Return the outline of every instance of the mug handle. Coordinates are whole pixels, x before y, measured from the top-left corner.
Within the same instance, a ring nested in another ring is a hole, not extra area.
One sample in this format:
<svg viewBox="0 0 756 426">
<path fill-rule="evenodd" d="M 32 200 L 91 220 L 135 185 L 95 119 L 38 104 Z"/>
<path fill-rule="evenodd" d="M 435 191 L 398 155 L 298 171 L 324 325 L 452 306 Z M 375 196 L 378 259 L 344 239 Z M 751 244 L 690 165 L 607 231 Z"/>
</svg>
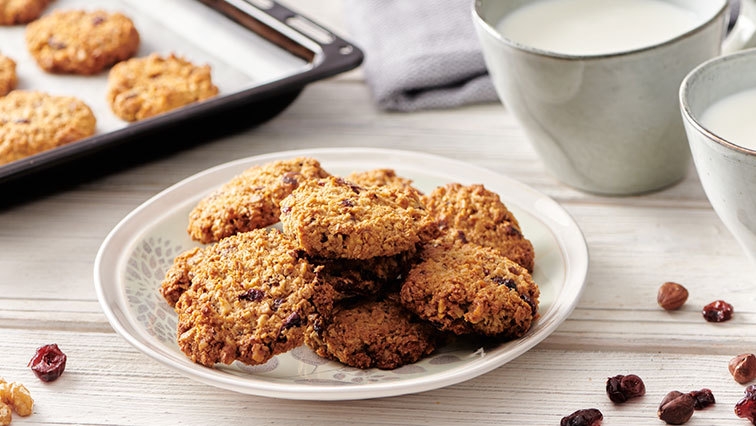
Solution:
<svg viewBox="0 0 756 426">
<path fill-rule="evenodd" d="M 727 35 L 722 46 L 722 53 L 725 54 L 744 49 L 756 46 L 756 0 L 728 0 L 730 9 L 730 15 L 727 30 Z"/>
</svg>

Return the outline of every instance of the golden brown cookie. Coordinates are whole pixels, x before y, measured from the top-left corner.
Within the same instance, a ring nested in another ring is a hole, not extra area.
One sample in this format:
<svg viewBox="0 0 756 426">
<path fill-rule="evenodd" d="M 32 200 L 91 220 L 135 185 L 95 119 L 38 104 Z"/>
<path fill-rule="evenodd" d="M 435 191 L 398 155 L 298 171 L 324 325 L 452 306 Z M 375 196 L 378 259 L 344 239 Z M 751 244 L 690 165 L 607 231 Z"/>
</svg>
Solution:
<svg viewBox="0 0 756 426">
<path fill-rule="evenodd" d="M 447 232 L 460 239 L 500 250 L 503 254 L 533 272 L 535 252 L 531 242 L 524 237 L 517 219 L 507 208 L 498 195 L 479 184 L 466 186 L 458 183 L 453 183 L 437 187 L 423 198 L 426 208 L 441 230 Z"/>
<path fill-rule="evenodd" d="M 380 256 L 364 260 L 352 259 L 340 259 L 310 258 L 312 264 L 323 266 L 318 276 L 333 287 L 339 300 L 354 297 L 374 296 L 384 291 L 398 290 L 398 287 L 411 267 L 417 256 L 417 250 L 413 248 L 393 256 Z"/>
<path fill-rule="evenodd" d="M 179 297 L 191 286 L 191 270 L 201 261 L 203 254 L 203 250 L 196 247 L 184 251 L 174 258 L 174 262 L 167 272 L 161 284 L 160 292 L 170 306 L 174 307 Z"/>
<path fill-rule="evenodd" d="M 305 333 L 305 343 L 320 356 L 338 361 L 346 365 L 358 368 L 394 369 L 417 361 L 435 350 L 437 341 L 437 333 L 433 326 L 426 322 L 419 320 L 394 299 L 390 297 L 382 300 L 365 299 L 354 302 L 343 302 L 335 307 L 330 318 L 317 317 Z"/>
<path fill-rule="evenodd" d="M 108 79 L 107 99 L 113 112 L 122 119 L 129 122 L 141 120 L 187 105 L 210 98 L 218 94 L 218 88 L 213 84 L 210 65 L 199 66 L 172 54 L 166 57 L 153 54 L 142 58 L 134 58 L 118 64 L 111 69 Z"/>
<path fill-rule="evenodd" d="M 17 86 L 18 80 L 16 72 L 16 63 L 10 58 L 1 54 L 0 55 L 0 96 L 3 96 L 7 94 Z"/>
<path fill-rule="evenodd" d="M 15 25 L 28 23 L 38 18 L 42 12 L 49 4 L 52 0 L 0 0 L 0 25 Z"/>
<path fill-rule="evenodd" d="M 373 186 L 379 186 L 394 185 L 410 187 L 412 186 L 412 180 L 397 175 L 394 169 L 383 168 L 381 169 L 375 169 L 366 171 L 354 172 L 348 175 L 346 179 L 360 186 L 368 187 Z"/>
<path fill-rule="evenodd" d="M 45 93 L 15 90 L 4 97 L 0 97 L 0 165 L 94 135 L 96 127 L 96 119 L 90 108 L 81 100 L 71 97 L 53 96 Z"/>
<path fill-rule="evenodd" d="M 279 221 L 280 209 L 280 202 L 305 180 L 329 176 L 317 160 L 301 157 L 288 160 L 280 160 L 249 168 L 200 201 L 190 213 L 187 231 L 192 239 L 204 243 L 209 243 L 234 234 L 268 226 Z"/>
<path fill-rule="evenodd" d="M 410 193 L 401 194 L 402 202 L 397 202 L 394 193 L 403 190 L 392 186 L 364 188 L 341 178 L 330 177 L 316 181 L 312 180 L 303 183 L 281 202 L 281 220 L 284 232 L 294 237 L 309 255 L 330 258 L 367 259 L 379 256 L 391 256 L 411 249 L 420 241 L 419 232 L 427 223 L 428 214 L 416 198 L 416 203 L 409 203 Z"/>
<path fill-rule="evenodd" d="M 77 10 L 53 11 L 30 24 L 26 27 L 26 39 L 28 50 L 43 70 L 53 73 L 68 73 L 88 75 L 95 74 L 118 62 L 131 57 L 137 52 L 140 41 L 139 34 L 130 19 L 121 13 L 112 13 L 101 10 L 91 11 Z"/>
<path fill-rule="evenodd" d="M 498 250 L 470 243 L 460 243 L 448 240 L 437 240 L 424 246 L 421 252 L 421 261 L 411 269 L 400 291 L 402 304 L 421 318 L 431 322 L 440 329 L 460 335 L 477 334 L 506 339 L 520 337 L 527 332 L 536 316 L 540 290 L 526 269 L 505 257 Z"/>
<path fill-rule="evenodd" d="M 317 269 L 302 256 L 294 242 L 277 230 L 267 228 L 234 235 L 204 249 L 200 259 L 191 266 L 188 275 L 191 284 L 179 297 L 175 307 L 178 317 L 178 346 L 193 361 L 208 366 L 218 363 L 229 364 L 236 360 L 246 364 L 255 365 L 264 363 L 274 356 L 304 344 L 304 328 L 308 325 L 310 316 L 318 312 L 326 315 L 333 298 L 333 292 L 316 280 Z"/>
</svg>

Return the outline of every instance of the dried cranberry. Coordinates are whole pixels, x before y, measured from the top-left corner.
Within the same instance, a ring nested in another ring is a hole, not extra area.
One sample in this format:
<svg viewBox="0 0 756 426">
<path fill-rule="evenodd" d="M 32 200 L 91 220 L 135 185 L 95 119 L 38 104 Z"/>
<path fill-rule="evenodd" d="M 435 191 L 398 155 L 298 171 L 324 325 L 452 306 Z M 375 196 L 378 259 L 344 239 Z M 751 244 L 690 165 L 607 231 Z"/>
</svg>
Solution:
<svg viewBox="0 0 756 426">
<path fill-rule="evenodd" d="M 689 392 L 694 399 L 694 408 L 697 410 L 703 409 L 711 405 L 715 404 L 715 399 L 711 390 L 706 388 L 697 391 L 693 391 Z"/>
<path fill-rule="evenodd" d="M 741 400 L 736 403 L 734 410 L 736 415 L 741 418 L 746 418 L 752 422 L 752 424 L 756 425 L 756 385 L 749 385 L 745 390 L 745 396 Z"/>
<path fill-rule="evenodd" d="M 616 403 L 622 403 L 631 398 L 637 397 L 645 395 L 645 387 L 644 383 L 640 377 L 631 373 L 630 375 L 618 375 L 607 379 L 606 388 L 607 395 L 609 396 L 610 400 Z"/>
<path fill-rule="evenodd" d="M 729 320 L 732 318 L 733 312 L 734 310 L 732 305 L 722 300 L 717 300 L 704 306 L 702 314 L 706 321 L 711 322 L 721 322 Z"/>
<path fill-rule="evenodd" d="M 56 344 L 50 344 L 38 348 L 33 358 L 29 361 L 28 365 L 39 379 L 45 382 L 50 382 L 56 380 L 63 372 L 65 368 L 67 357 L 59 348 Z"/>
<path fill-rule="evenodd" d="M 592 408 L 588 409 L 584 409 L 578 410 L 569 415 L 561 419 L 560 426 L 599 426 L 603 417 L 602 413 L 597 409 Z"/>
</svg>

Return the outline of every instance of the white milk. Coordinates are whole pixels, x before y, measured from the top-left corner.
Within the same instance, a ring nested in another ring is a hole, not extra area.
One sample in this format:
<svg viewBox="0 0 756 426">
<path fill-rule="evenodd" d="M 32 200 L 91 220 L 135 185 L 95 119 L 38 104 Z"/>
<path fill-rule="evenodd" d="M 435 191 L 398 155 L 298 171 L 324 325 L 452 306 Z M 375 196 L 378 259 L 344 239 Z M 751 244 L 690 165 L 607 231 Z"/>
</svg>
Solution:
<svg viewBox="0 0 756 426">
<path fill-rule="evenodd" d="M 692 29 L 702 20 L 692 11 L 672 3 L 660 0 L 541 0 L 522 7 L 505 16 L 497 27 L 500 33 L 510 39 L 524 45 L 556 53 L 578 55 L 595 55 L 627 51 L 654 45 L 671 39 Z"/>
<path fill-rule="evenodd" d="M 756 119 L 754 119 L 754 111 L 756 111 L 756 88 L 754 88 L 728 96 L 714 103 L 705 110 L 700 119 L 702 124 L 714 134 L 732 143 L 748 149 L 756 150 Z"/>
</svg>

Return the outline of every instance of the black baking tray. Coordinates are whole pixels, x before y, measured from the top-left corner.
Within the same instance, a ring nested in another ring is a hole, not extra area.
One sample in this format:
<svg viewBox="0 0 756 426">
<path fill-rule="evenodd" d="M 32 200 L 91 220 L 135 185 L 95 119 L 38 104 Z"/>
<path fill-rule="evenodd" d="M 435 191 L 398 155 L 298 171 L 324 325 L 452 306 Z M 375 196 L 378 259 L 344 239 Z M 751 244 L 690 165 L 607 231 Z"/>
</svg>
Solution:
<svg viewBox="0 0 756 426">
<path fill-rule="evenodd" d="M 257 125 L 274 117 L 292 103 L 307 84 L 356 68 L 363 61 L 363 53 L 358 47 L 315 22 L 277 2 L 268 0 L 162 0 L 158 2 L 146 2 L 138 0 L 123 0 L 118 4 L 129 13 L 140 31 L 140 22 L 146 28 L 153 28 L 163 46 L 151 45 L 143 33 L 139 56 L 170 47 L 163 36 L 171 31 L 166 24 L 197 43 L 209 43 L 203 47 L 193 47 L 194 51 L 213 55 L 212 43 L 233 43 L 236 50 L 233 60 L 239 62 L 232 67 L 220 60 L 213 66 L 214 80 L 220 89 L 219 96 L 135 123 L 118 123 L 110 111 L 101 105 L 93 108 L 100 124 L 102 116 L 105 123 L 94 136 L 0 166 L 0 194 L 5 202 L 12 192 L 27 192 L 31 185 L 41 185 L 60 180 L 64 176 L 100 174 L 212 139 L 219 136 Z M 83 77 L 47 76 L 38 71 L 39 81 L 61 79 L 48 84 L 75 90 L 88 84 L 105 84 L 106 72 L 96 80 L 87 80 Z M 222 88 L 216 79 L 216 73 L 233 76 L 234 83 Z M 159 5 L 162 23 L 148 16 L 146 6 L 151 8 Z M 244 71 L 259 65 L 269 74 L 250 77 Z M 193 43 L 178 34 L 174 41 L 185 48 Z M 74 0 L 60 7 L 84 7 L 87 3 Z M 214 40 L 209 36 L 221 34 L 225 37 Z M 172 1 L 177 9 L 169 10 Z M 27 69 L 33 70 L 34 65 L 27 64 Z M 245 50 L 249 45 L 249 55 Z"/>
</svg>

